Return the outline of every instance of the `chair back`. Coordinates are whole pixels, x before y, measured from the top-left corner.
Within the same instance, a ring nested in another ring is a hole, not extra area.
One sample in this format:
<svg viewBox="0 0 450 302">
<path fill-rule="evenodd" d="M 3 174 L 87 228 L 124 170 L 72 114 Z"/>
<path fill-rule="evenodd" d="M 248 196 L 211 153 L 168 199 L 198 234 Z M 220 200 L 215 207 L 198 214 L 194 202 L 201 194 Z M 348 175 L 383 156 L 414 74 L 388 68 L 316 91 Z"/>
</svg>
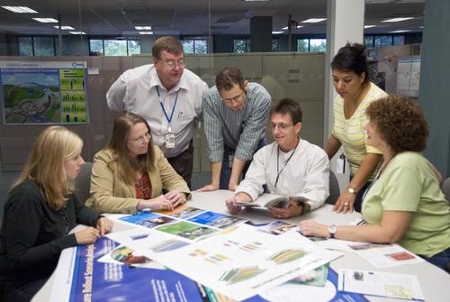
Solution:
<svg viewBox="0 0 450 302">
<path fill-rule="evenodd" d="M 450 202 L 450 176 L 443 181 L 441 185 L 441 189 L 445 196 L 447 201 Z"/>
<path fill-rule="evenodd" d="M 329 178 L 330 176 L 329 183 L 329 196 L 326 200 L 325 203 L 334 205 L 337 199 L 339 198 L 340 194 L 340 189 L 338 180 L 334 172 L 330 169 Z"/>
<path fill-rule="evenodd" d="M 93 162 L 86 162 L 81 166 L 80 171 L 76 179 L 75 180 L 75 194 L 77 195 L 78 199 L 84 203 L 86 202 L 86 201 L 90 196 L 90 190 L 91 174 Z"/>
</svg>

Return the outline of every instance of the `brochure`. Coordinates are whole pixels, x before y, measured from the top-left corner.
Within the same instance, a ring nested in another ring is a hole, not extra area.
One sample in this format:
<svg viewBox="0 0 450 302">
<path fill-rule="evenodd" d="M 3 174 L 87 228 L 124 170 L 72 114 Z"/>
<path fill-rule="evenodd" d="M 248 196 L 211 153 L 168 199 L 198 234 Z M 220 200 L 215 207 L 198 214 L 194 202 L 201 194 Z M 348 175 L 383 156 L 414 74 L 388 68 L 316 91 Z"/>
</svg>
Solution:
<svg viewBox="0 0 450 302">
<path fill-rule="evenodd" d="M 290 201 L 295 201 L 301 203 L 305 202 L 306 198 L 298 196 L 285 196 L 274 194 L 261 194 L 255 201 L 251 202 L 237 202 L 234 204 L 244 207 L 266 207 L 266 208 L 270 207 L 287 208 L 289 205 Z"/>
<path fill-rule="evenodd" d="M 338 290 L 348 292 L 358 293 L 368 295 L 379 296 L 393 298 L 406 299 L 418 301 L 423 301 L 424 299 L 417 276 L 413 275 L 359 270 L 341 269 L 339 270 L 338 285 Z"/>
</svg>

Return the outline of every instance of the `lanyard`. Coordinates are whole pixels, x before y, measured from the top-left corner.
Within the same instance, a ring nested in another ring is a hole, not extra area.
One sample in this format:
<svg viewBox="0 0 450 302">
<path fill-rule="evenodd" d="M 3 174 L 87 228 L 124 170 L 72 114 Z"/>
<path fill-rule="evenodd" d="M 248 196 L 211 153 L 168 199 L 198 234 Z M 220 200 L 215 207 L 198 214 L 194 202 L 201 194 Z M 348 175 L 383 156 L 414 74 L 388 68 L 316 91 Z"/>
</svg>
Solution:
<svg viewBox="0 0 450 302">
<path fill-rule="evenodd" d="M 159 88 L 158 86 L 155 86 L 157 93 L 160 104 L 165 116 L 167 120 L 169 125 L 169 129 L 170 129 L 170 125 L 172 120 L 175 109 L 177 103 L 178 95 L 179 90 L 177 90 L 175 98 L 174 107 L 173 105 L 172 111 L 170 117 L 170 119 L 166 111 L 160 95 Z"/>
<path fill-rule="evenodd" d="M 279 171 L 279 156 L 280 148 L 278 145 L 277 154 L 277 174 L 274 187 L 276 188 L 279 180 L 280 175 L 283 171 L 289 161 L 290 161 L 294 154 L 298 145 L 299 145 L 299 142 L 298 142 L 293 151 L 289 157 L 285 162 L 282 168 L 281 167 L 281 171 Z"/>
</svg>

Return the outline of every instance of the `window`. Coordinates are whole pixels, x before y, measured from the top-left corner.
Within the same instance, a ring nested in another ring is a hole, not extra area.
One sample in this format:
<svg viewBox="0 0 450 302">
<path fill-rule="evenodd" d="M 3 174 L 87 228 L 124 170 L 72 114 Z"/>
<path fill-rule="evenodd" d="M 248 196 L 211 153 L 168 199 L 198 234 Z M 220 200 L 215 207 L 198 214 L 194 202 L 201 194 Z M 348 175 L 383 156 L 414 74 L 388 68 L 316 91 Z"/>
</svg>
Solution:
<svg viewBox="0 0 450 302">
<path fill-rule="evenodd" d="M 59 52 L 59 43 L 56 43 L 59 41 L 57 37 L 47 36 L 40 36 L 38 37 L 18 37 L 18 51 L 20 56 L 55 56 L 58 54 L 57 49 Z"/>
<path fill-rule="evenodd" d="M 364 44 L 368 47 L 373 47 L 374 45 L 374 41 L 373 43 L 374 37 L 375 36 L 365 36 L 364 39 Z"/>
<path fill-rule="evenodd" d="M 279 40 L 277 37 L 276 39 L 272 39 L 272 52 L 278 52 L 279 50 Z"/>
<path fill-rule="evenodd" d="M 185 38 L 181 41 L 183 45 L 184 53 L 187 54 L 204 54 L 208 53 L 208 42 L 207 38 L 201 37 L 194 37 L 192 38 Z"/>
<path fill-rule="evenodd" d="M 318 38 L 305 38 L 301 39 L 297 39 L 297 51 L 300 52 L 325 52 L 326 50 L 326 39 Z"/>
<path fill-rule="evenodd" d="M 385 36 L 375 36 L 375 46 L 388 46 L 392 45 L 392 36 L 388 35 L 383 35 Z"/>
<path fill-rule="evenodd" d="M 250 39 L 234 39 L 234 53 L 241 53 L 250 52 Z"/>
<path fill-rule="evenodd" d="M 401 35 L 399 36 L 393 36 L 393 45 L 404 45 L 405 37 L 406 36 Z"/>
<path fill-rule="evenodd" d="M 18 44 L 19 56 L 33 56 L 33 44 L 32 37 L 18 37 Z"/>
<path fill-rule="evenodd" d="M 90 39 L 89 41 L 90 55 L 117 56 L 130 56 L 134 54 L 141 54 L 140 44 L 140 40 L 128 39 Z"/>
</svg>

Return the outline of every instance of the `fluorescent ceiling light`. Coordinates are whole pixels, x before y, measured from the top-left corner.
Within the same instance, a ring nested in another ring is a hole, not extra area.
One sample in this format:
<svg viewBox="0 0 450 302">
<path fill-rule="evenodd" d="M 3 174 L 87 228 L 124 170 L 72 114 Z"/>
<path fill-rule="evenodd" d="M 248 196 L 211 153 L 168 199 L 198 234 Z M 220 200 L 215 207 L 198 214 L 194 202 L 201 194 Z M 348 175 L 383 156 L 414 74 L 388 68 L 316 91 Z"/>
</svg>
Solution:
<svg viewBox="0 0 450 302">
<path fill-rule="evenodd" d="M 326 18 L 312 18 L 308 19 L 300 22 L 303 23 L 318 23 L 326 20 Z"/>
<path fill-rule="evenodd" d="M 397 30 L 393 31 L 388 32 L 390 33 L 402 33 L 411 32 L 411 30 Z"/>
<path fill-rule="evenodd" d="M 400 22 L 408 20 L 414 19 L 414 17 L 400 17 L 398 18 L 387 19 L 382 21 L 380 22 Z"/>
<path fill-rule="evenodd" d="M 80 35 L 85 35 L 86 33 L 82 31 L 70 31 L 70 34 L 78 35 L 82 34 Z"/>
<path fill-rule="evenodd" d="M 3 8 L 12 12 L 17 13 L 36 13 L 38 12 L 25 6 L 0 6 Z"/>
<path fill-rule="evenodd" d="M 284 33 L 284 31 L 272 31 L 272 34 L 280 34 Z"/>
<path fill-rule="evenodd" d="M 70 26 L 61 26 L 61 30 L 74 30 L 76 29 Z M 54 28 L 59 29 L 59 26 L 55 25 L 57 26 L 53 26 Z"/>
<path fill-rule="evenodd" d="M 142 35 L 152 35 L 153 33 L 153 31 L 139 31 L 138 33 Z"/>
<path fill-rule="evenodd" d="M 371 27 L 376 27 L 376 25 L 366 25 L 365 24 L 364 29 L 373 28 Z"/>
<path fill-rule="evenodd" d="M 58 20 L 57 20 L 53 18 L 32 18 L 32 19 L 42 23 L 58 23 Z"/>
<path fill-rule="evenodd" d="M 299 25 L 295 28 L 298 29 L 304 27 L 304 26 Z M 286 27 L 280 28 L 283 30 L 287 30 L 288 29 L 287 25 Z"/>
<path fill-rule="evenodd" d="M 135 29 L 138 30 L 150 30 L 153 28 L 150 26 L 135 26 Z"/>
<path fill-rule="evenodd" d="M 269 2 L 273 0 L 271 0 L 244 0 L 244 2 Z"/>
</svg>

